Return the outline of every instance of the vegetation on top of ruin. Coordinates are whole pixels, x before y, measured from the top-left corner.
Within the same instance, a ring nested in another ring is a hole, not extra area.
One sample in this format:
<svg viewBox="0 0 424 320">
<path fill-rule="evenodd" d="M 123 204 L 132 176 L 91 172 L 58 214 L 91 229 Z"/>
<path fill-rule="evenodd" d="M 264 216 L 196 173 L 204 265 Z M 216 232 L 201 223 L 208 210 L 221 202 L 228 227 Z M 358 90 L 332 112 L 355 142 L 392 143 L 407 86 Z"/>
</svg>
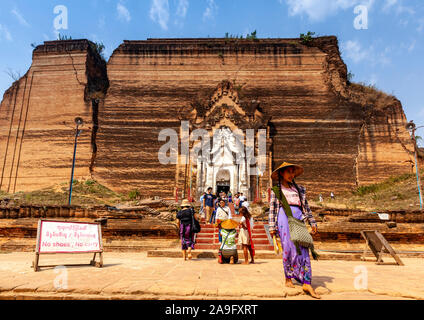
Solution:
<svg viewBox="0 0 424 320">
<path fill-rule="evenodd" d="M 403 210 L 420 210 L 419 195 L 417 185 L 417 179 L 415 173 L 410 173 L 392 177 L 380 183 L 362 186 L 353 191 L 334 195 L 335 199 L 332 200 L 329 195 L 323 195 L 324 200 L 321 204 L 316 196 L 311 203 L 312 205 L 319 206 L 326 208 L 357 209 L 368 211 Z M 421 177 L 424 177 L 424 170 L 421 170 Z M 421 185 L 421 191 L 423 191 L 423 185 Z"/>
<path fill-rule="evenodd" d="M 20 71 L 16 71 L 10 68 L 6 68 L 8 69 L 4 71 L 15 83 L 17 81 L 22 77 Z"/>
<path fill-rule="evenodd" d="M 383 109 L 386 107 L 391 106 L 399 102 L 396 97 L 383 91 L 379 89 L 374 85 L 362 83 L 358 83 L 350 82 L 348 85 L 349 92 L 353 100 L 358 103 L 365 106 L 370 105 L 377 109 Z"/>
<path fill-rule="evenodd" d="M 74 40 L 72 38 L 72 36 L 63 35 L 59 33 L 57 39 L 57 40 L 62 41 Z"/>
<path fill-rule="evenodd" d="M 416 175 L 412 173 L 392 177 L 380 183 L 362 186 L 352 191 L 335 194 L 335 199 L 331 199 L 329 195 L 323 194 L 324 202 L 319 202 L 318 196 L 310 200 L 311 206 L 318 206 L 324 208 L 355 209 L 373 212 L 382 212 L 386 210 L 420 210 L 419 198 Z M 100 205 L 106 205 L 115 206 L 119 204 L 128 204 L 136 206 L 142 199 L 140 190 L 135 189 L 127 193 L 116 193 L 94 180 L 79 181 L 75 180 L 73 185 L 72 204 L 77 206 L 88 207 Z M 19 192 L 14 194 L 10 194 L 0 191 L 0 201 L 5 198 L 13 200 L 14 205 L 35 205 L 39 206 L 58 205 L 66 205 L 68 201 L 68 196 L 69 184 L 65 183 L 36 191 L 30 192 Z M 251 203 L 253 207 L 260 207 L 257 211 L 266 210 L 269 206 L 265 203 L 260 205 Z M 424 170 L 421 170 L 421 177 L 424 177 Z M 423 185 L 421 190 L 424 191 Z"/>
<path fill-rule="evenodd" d="M 244 40 L 242 39 L 249 40 L 258 40 L 257 36 L 257 32 L 256 30 L 251 33 L 246 35 L 246 37 L 245 37 L 242 35 L 237 35 L 229 34 L 227 31 L 225 34 L 225 39 L 232 39 L 234 40 L 239 39 Z"/>
<path fill-rule="evenodd" d="M 87 180 L 83 181 L 73 180 L 72 201 L 72 205 L 86 207 L 100 205 L 113 205 L 128 200 L 126 196 L 112 191 L 94 180 Z M 57 205 L 67 205 L 69 193 L 69 183 L 66 182 L 58 185 L 30 192 L 18 192 L 14 194 L 9 194 L 0 191 L 0 200 L 7 198 L 12 200 L 15 205 L 36 205 L 40 206 Z"/>
<path fill-rule="evenodd" d="M 102 60 L 106 62 L 106 58 L 105 58 L 104 54 L 105 44 L 104 46 L 103 42 L 98 42 L 89 40 L 90 42 L 90 46 L 93 50 L 95 52 L 100 56 Z M 64 35 L 63 35 L 59 33 L 58 36 L 57 40 L 62 41 L 64 41 L 73 40 L 72 36 Z"/>
<path fill-rule="evenodd" d="M 308 31 L 306 34 L 301 33 L 300 35 L 301 43 L 305 45 L 309 45 L 313 40 L 314 38 L 315 32 Z"/>
</svg>

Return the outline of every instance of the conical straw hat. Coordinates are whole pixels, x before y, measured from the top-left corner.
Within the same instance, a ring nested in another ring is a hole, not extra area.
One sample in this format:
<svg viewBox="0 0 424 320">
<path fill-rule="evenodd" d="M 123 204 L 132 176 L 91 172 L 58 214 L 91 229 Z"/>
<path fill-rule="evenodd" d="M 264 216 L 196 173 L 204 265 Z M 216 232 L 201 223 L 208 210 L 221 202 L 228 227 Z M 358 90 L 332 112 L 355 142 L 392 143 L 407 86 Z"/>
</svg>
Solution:
<svg viewBox="0 0 424 320">
<path fill-rule="evenodd" d="M 237 228 L 237 227 L 239 224 L 239 223 L 231 219 L 228 219 L 221 223 L 221 228 L 223 229 L 227 229 L 229 230 Z"/>
<path fill-rule="evenodd" d="M 191 203 L 186 199 L 184 199 L 183 201 L 182 199 L 181 207 L 191 207 Z"/>
<path fill-rule="evenodd" d="M 294 167 L 295 169 L 295 177 L 299 176 L 299 175 L 303 174 L 304 170 L 301 166 L 293 164 L 287 162 L 283 162 L 279 167 L 272 172 L 271 177 L 274 180 L 278 180 L 279 178 L 279 171 L 284 168 L 289 167 Z"/>
</svg>

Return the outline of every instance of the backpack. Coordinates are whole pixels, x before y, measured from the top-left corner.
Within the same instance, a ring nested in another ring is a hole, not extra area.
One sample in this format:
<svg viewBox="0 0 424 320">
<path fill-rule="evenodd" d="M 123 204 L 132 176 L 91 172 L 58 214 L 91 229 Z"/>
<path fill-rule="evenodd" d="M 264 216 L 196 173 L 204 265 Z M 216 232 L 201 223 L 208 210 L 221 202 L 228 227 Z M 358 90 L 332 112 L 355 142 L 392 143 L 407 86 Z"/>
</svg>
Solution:
<svg viewBox="0 0 424 320">
<path fill-rule="evenodd" d="M 193 233 L 199 233 L 201 231 L 201 227 L 199 221 L 196 219 L 195 219 L 194 215 L 195 213 L 193 209 L 192 211 L 192 229 Z"/>
</svg>

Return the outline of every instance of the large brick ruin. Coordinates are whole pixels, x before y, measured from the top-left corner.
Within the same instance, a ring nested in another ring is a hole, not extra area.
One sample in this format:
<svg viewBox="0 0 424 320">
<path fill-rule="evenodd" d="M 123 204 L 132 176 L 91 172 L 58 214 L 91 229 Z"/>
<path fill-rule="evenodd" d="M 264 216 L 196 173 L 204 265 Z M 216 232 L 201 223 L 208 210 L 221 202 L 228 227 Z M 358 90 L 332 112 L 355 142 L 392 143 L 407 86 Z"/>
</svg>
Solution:
<svg viewBox="0 0 424 320">
<path fill-rule="evenodd" d="M 243 177 L 241 169 L 228 171 L 227 181 L 243 180 L 251 198 L 255 197 L 258 185 L 261 197 L 265 197 L 271 184 L 270 173 L 281 161 L 291 161 L 304 166 L 305 174 L 298 180 L 314 195 L 325 192 L 347 190 L 362 185 L 379 182 L 391 176 L 413 172 L 413 145 L 405 127 L 406 120 L 400 100 L 370 88 L 347 82 L 347 67 L 341 58 L 336 37 L 321 37 L 306 43 L 299 39 L 149 39 L 145 41 L 125 41 L 114 52 L 106 65 L 95 49 L 94 44 L 86 40 L 76 40 L 45 42 L 34 50 L 32 65 L 26 74 L 5 92 L 0 108 L 0 189 L 7 192 L 30 191 L 67 181 L 70 176 L 75 128 L 74 117 L 82 117 L 85 122 L 78 146 L 75 179 L 91 178 L 116 191 L 141 190 L 141 197 L 156 196 L 172 198 L 179 189 L 179 196 L 186 196 L 189 185 L 196 194 L 211 181 L 216 182 L 221 173 L 215 171 L 202 177 L 204 167 L 195 162 L 185 164 L 182 156 L 178 156 L 178 164 L 159 164 L 158 151 L 165 142 L 158 139 L 161 130 L 169 128 L 175 130 L 181 139 L 181 121 L 190 121 L 190 131 L 201 127 L 212 135 L 212 130 L 225 127 L 231 129 L 266 129 L 266 168 L 259 180 L 255 175 Z"/>
</svg>

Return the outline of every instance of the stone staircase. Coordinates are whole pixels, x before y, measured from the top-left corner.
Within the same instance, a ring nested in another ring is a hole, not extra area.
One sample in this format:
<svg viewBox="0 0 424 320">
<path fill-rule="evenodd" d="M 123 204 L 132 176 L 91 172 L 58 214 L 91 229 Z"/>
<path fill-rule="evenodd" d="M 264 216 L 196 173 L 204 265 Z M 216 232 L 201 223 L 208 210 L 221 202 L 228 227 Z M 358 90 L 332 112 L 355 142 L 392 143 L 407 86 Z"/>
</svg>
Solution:
<svg viewBox="0 0 424 320">
<path fill-rule="evenodd" d="M 206 224 L 203 220 L 201 226 L 201 232 L 197 234 L 196 241 L 196 250 L 218 250 L 220 246 L 218 236 L 218 228 L 210 224 Z M 273 251 L 274 249 L 269 240 L 267 236 L 263 222 L 256 222 L 253 231 L 252 236 L 254 244 L 255 250 L 264 250 Z M 238 250 L 242 250 L 241 245 L 237 245 Z"/>
</svg>

